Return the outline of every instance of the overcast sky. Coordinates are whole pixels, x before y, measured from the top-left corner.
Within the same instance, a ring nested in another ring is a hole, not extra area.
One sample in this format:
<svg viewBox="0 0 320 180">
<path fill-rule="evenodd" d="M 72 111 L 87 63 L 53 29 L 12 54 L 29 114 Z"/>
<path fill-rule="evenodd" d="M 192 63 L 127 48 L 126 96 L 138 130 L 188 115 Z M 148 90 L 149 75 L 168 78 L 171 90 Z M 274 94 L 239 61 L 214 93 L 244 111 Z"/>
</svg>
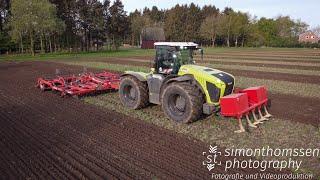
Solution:
<svg viewBox="0 0 320 180">
<path fill-rule="evenodd" d="M 201 6 L 208 4 L 214 5 L 220 9 L 225 9 L 223 8 L 227 6 L 231 7 L 236 10 L 240 10 L 244 12 L 248 12 L 252 15 L 255 15 L 259 17 L 266 17 L 271 18 L 275 17 L 279 15 L 289 15 L 295 19 L 300 19 L 309 24 L 312 28 L 320 24 L 320 0 L 263 0 L 122 0 L 123 3 L 127 12 L 131 12 L 137 9 L 142 9 L 146 6 L 150 8 L 153 6 L 156 6 L 161 9 L 165 9 L 170 8 L 177 4 L 189 4 L 192 2 Z"/>
</svg>

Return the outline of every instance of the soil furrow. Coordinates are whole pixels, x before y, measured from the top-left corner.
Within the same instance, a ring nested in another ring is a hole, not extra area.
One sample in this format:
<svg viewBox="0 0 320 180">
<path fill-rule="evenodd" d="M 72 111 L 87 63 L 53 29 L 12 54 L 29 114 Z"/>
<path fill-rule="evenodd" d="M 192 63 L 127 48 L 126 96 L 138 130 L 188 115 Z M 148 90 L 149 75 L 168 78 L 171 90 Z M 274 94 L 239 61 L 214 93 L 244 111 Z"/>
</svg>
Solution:
<svg viewBox="0 0 320 180">
<path fill-rule="evenodd" d="M 270 112 L 281 119 L 299 122 L 301 123 L 310 124 L 316 127 L 320 127 L 320 100 L 315 98 L 309 98 L 290 95 L 280 94 L 270 94 L 270 97 L 272 101 L 272 104 Z"/>
<path fill-rule="evenodd" d="M 122 131 L 120 134 L 119 132 L 117 137 L 115 138 L 117 139 L 122 139 L 126 136 L 130 136 L 131 135 L 132 137 L 133 132 L 137 130 L 140 130 L 138 129 L 134 129 L 130 130 L 129 134 L 127 134 L 123 133 L 127 131 Z M 171 156 L 173 157 L 168 157 L 165 159 L 169 159 L 177 161 L 179 160 L 179 157 Z M 106 134 L 108 131 L 112 131 L 112 129 L 116 127 L 113 127 L 112 128 L 104 130 Z M 111 122 L 107 123 L 110 125 L 117 126 L 119 125 L 115 123 L 110 123 Z M 130 142 L 123 141 L 125 142 L 121 142 L 124 144 L 128 144 Z M 133 126 L 134 128 L 133 124 L 131 125 L 129 124 L 125 126 L 129 127 Z M 140 143 L 138 144 L 142 143 L 138 141 L 134 143 L 134 141 L 132 144 Z M 168 149 L 164 149 L 164 151 L 170 150 L 169 147 Z M 115 135 L 117 134 L 117 132 L 112 133 Z M 186 165 L 193 165 L 188 163 L 187 163 Z M 128 150 L 130 150 L 130 148 L 128 145 Z M 157 145 L 157 142 L 155 142 L 155 145 Z M 65 115 L 67 114 L 63 113 L 61 113 Z M 105 139 L 101 139 L 104 141 L 105 141 Z M 60 110 L 63 112 L 63 109 Z M 159 152 L 161 151 L 157 151 L 155 152 Z M 36 108 L 39 109 L 41 108 Z M 157 168 L 159 167 L 154 167 Z M 39 104 L 41 104 L 40 102 Z M 101 118 L 103 118 L 102 116 Z M 188 155 L 187 153 L 186 155 Z M 194 171 L 193 173 L 195 173 Z M 76 112 L 76 109 L 75 110 Z"/>
<path fill-rule="evenodd" d="M 15 147 L 20 147 L 21 151 L 21 153 L 26 153 L 22 150 L 28 148 L 30 150 L 26 152 L 29 153 L 24 155 L 27 157 L 34 157 L 35 160 L 31 161 L 32 169 L 36 169 L 34 171 L 40 179 L 47 178 L 53 179 L 54 177 L 58 178 L 62 178 L 59 173 L 56 172 L 55 169 L 52 169 L 52 164 L 47 160 L 52 160 L 46 158 L 47 154 L 44 150 L 40 148 L 40 149 L 33 147 L 30 146 L 26 143 L 20 141 L 18 140 L 22 138 L 18 136 L 22 134 L 24 138 L 28 139 L 28 143 L 35 143 L 36 147 L 40 147 L 33 141 L 33 137 L 30 136 L 27 131 L 19 131 L 23 129 L 15 124 L 11 124 L 11 126 L 6 127 L 7 131 L 5 133 L 10 136 L 11 140 L 11 141 L 16 142 Z M 5 124 L 9 125 L 9 122 Z M 16 128 L 19 127 L 19 129 Z"/>
<path fill-rule="evenodd" d="M 119 144 L 119 142 L 113 142 L 112 144 L 117 143 L 115 144 Z M 36 107 L 37 111 L 39 109 L 42 109 L 36 106 L 37 108 Z M 153 170 L 156 170 L 158 168 L 160 167 L 158 167 Z M 29 104 L 28 106 L 32 105 L 33 104 Z M 38 114 L 42 112 L 37 112 Z M 125 142 L 123 143 L 127 143 L 129 142 Z M 57 98 L 55 97 L 54 97 L 55 99 Z M 127 150 L 130 151 L 130 149 Z M 124 137 L 119 137 L 122 138 Z M 157 170 L 160 171 L 162 170 Z M 40 102 L 39 104 L 41 104 Z M 65 113 L 64 115 L 66 115 Z M 163 172 L 165 172 L 164 170 Z M 59 98 L 58 97 L 58 99 L 59 99 Z M 21 102 L 20 101 L 20 103 L 21 103 Z M 33 109 L 33 111 L 34 111 L 34 110 Z M 111 144 L 110 143 L 110 145 L 111 145 Z"/>
<path fill-rule="evenodd" d="M 124 138 L 123 136 L 119 136 L 121 137 L 117 137 L 116 139 L 120 139 L 120 140 Z M 41 107 L 37 107 L 37 109 L 41 109 Z M 122 135 L 125 133 L 121 132 L 123 133 L 118 133 Z M 43 100 L 44 98 L 43 97 L 39 100 Z M 61 114 L 68 115 L 66 114 L 62 112 Z M 121 142 L 125 144 L 125 143 L 129 143 L 127 142 Z M 117 142 L 113 142 L 112 144 L 116 143 Z M 75 111 L 78 111 L 76 109 L 75 107 Z M 130 134 L 127 134 L 128 137 Z M 65 109 L 61 109 L 62 111 Z M 56 99 L 56 97 L 53 98 Z M 113 128 L 109 129 L 112 130 L 112 129 Z M 116 132 L 113 133 L 116 134 Z M 37 102 L 39 102 L 38 100 Z M 39 104 L 41 104 L 40 102 Z M 106 132 L 108 132 L 107 130 Z M 117 144 L 119 144 L 118 142 Z"/>
<path fill-rule="evenodd" d="M 177 158 L 173 156 L 174 157 L 169 157 L 171 160 L 171 158 L 179 160 L 177 159 L 179 158 Z M 38 100 L 43 100 L 44 98 L 43 97 Z M 37 100 L 36 98 L 36 102 L 40 102 Z M 168 150 L 170 149 L 166 149 L 164 150 Z M 55 97 L 54 97 L 55 99 L 57 98 Z M 130 125 L 127 126 L 130 127 Z M 42 103 L 37 103 L 40 104 Z M 41 108 L 36 108 L 39 109 Z M 65 113 L 60 113 L 63 114 Z M 134 131 L 136 130 L 131 130 Z M 63 110 L 62 108 L 61 110 Z M 129 133 L 128 135 L 130 135 Z M 119 138 L 121 138 L 120 136 Z M 127 143 L 126 141 L 125 143 Z M 116 125 L 116 124 L 115 123 L 115 125 Z M 137 130 L 138 130 L 138 129 L 137 128 Z M 122 134 L 123 134 L 123 133 L 122 132 Z M 123 138 L 123 137 L 122 136 L 122 138 Z M 198 152 L 199 152 L 199 151 L 198 150 Z"/>
<path fill-rule="evenodd" d="M 8 127 L 8 129 L 12 129 L 13 132 L 16 132 L 12 135 L 21 135 L 28 140 L 29 143 L 37 144 L 29 147 L 33 151 L 43 155 L 41 158 L 37 158 L 37 160 L 40 160 L 45 159 L 48 165 L 49 163 L 51 167 L 53 164 L 58 170 L 62 174 L 66 175 L 66 176 L 69 180 L 71 177 L 66 174 L 65 173 L 59 166 L 61 162 L 57 160 L 57 157 L 60 157 L 61 155 L 55 153 L 54 149 L 52 146 L 48 145 L 48 139 L 45 139 L 41 138 L 41 134 L 39 134 L 35 135 L 36 130 L 32 129 L 28 129 L 28 128 L 21 119 L 20 119 L 19 123 L 15 123 L 16 118 L 20 118 L 21 117 L 16 117 L 12 118 L 11 116 L 7 114 L 6 119 L 6 120 L 12 125 Z M 7 99 L 2 96 L 1 98 L 3 102 Z M 19 111 L 19 114 L 23 114 L 23 111 Z M 53 170 L 55 171 L 55 169 L 48 168 L 48 169 Z M 51 157 L 46 157 L 49 155 Z"/>
<path fill-rule="evenodd" d="M 8 137 L 7 130 L 3 131 L 0 131 L 1 135 L 6 141 L 5 148 L 3 149 L 1 149 L 1 154 L 2 153 L 6 154 L 8 158 L 10 158 L 11 159 L 6 161 L 9 161 L 15 164 L 15 168 L 18 174 L 19 171 L 19 176 L 22 176 L 26 178 L 38 179 L 39 178 L 37 172 L 36 173 L 33 169 L 32 171 L 32 166 L 33 166 L 30 161 L 28 162 L 27 163 L 27 158 L 24 156 L 22 155 L 24 154 L 23 150 L 22 150 L 18 148 L 22 148 L 15 142 L 13 141 L 16 140 L 11 138 L 13 137 Z M 20 152 L 16 152 L 19 151 L 20 150 Z"/>
<path fill-rule="evenodd" d="M 65 158 L 63 159 L 69 159 L 70 162 L 74 162 L 78 161 L 75 159 L 80 159 L 81 161 L 81 155 L 78 155 L 78 158 L 71 157 L 71 159 L 67 156 L 66 158 L 66 154 L 68 154 L 70 156 L 74 156 L 76 153 L 72 150 L 68 150 L 71 145 L 72 144 L 66 145 L 62 145 L 64 144 L 59 143 L 59 148 L 47 146 L 48 149 L 52 149 L 51 148 L 55 149 L 55 151 L 58 151 L 56 155 L 54 156 L 63 157 Z M 30 129 L 31 132 L 34 132 L 38 130 L 39 129 L 44 128 L 40 126 L 35 129 Z M 50 141 L 48 140 L 50 139 L 45 139 L 45 137 L 42 142 Z M 77 166 L 79 170 L 83 169 L 83 167 Z M 51 134 L 49 137 L 56 136 L 56 135 Z M 85 174 L 89 174 L 91 173 L 85 172 L 83 173 Z M 82 164 L 86 164 L 87 165 L 89 163 L 83 163 L 82 161 Z M 25 124 L 25 128 L 26 127 L 29 125 Z M 41 136 L 41 131 L 40 134 L 37 136 Z M 43 114 L 41 118 L 45 118 L 43 116 Z M 30 108 L 29 111 L 32 111 Z M 38 114 L 39 116 L 39 111 Z M 19 127 L 22 128 L 24 127 Z M 75 173 L 78 174 L 80 173 Z M 28 111 L 27 109 L 26 111 Z M 34 123 L 33 125 L 35 125 Z M 93 175 L 92 177 L 94 177 Z M 75 138 L 74 139 L 75 141 Z M 70 151 L 72 152 L 69 152 Z"/>
<path fill-rule="evenodd" d="M 7 160 L 12 158 L 12 157 L 9 153 L 5 153 L 7 152 L 6 148 L 7 149 L 4 137 L 2 137 L 1 129 L 0 131 L 0 147 L 2 152 L 0 154 L 0 162 L 6 167 L 2 167 L 1 165 L 1 176 L 3 177 L 0 177 L 2 179 L 16 179 L 18 178 L 17 174 L 23 174 L 23 172 L 17 172 L 17 171 L 12 164 L 13 164 L 14 161 L 11 160 L 10 162 Z M 1 115 L 0 117 L 1 119 Z"/>
</svg>

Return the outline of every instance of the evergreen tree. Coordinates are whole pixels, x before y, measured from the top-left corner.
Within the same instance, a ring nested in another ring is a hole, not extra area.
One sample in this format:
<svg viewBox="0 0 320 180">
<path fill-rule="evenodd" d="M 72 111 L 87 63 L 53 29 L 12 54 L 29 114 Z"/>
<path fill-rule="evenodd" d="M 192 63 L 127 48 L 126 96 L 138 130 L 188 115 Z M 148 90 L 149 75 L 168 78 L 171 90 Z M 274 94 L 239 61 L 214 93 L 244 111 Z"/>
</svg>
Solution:
<svg viewBox="0 0 320 180">
<path fill-rule="evenodd" d="M 124 7 L 121 1 L 119 0 L 115 0 L 115 1 L 111 7 L 110 8 L 110 17 L 111 15 L 110 22 L 110 30 L 109 35 L 110 33 L 110 38 L 112 38 L 112 43 L 114 48 L 116 49 L 120 46 L 123 41 L 124 43 L 124 36 L 125 38 L 127 31 L 128 33 L 128 22 L 126 12 L 124 11 Z"/>
<path fill-rule="evenodd" d="M 14 46 L 13 43 L 12 43 L 8 33 L 8 28 L 5 28 L 5 24 L 7 23 L 10 12 L 10 0 L 0 0 L 0 54 L 7 51 Z"/>
<path fill-rule="evenodd" d="M 9 13 L 10 4 L 10 0 L 0 0 L 0 32 L 3 32 L 4 30 L 4 23 L 5 23 Z"/>
<path fill-rule="evenodd" d="M 76 22 L 78 17 L 77 11 L 78 12 L 77 8 L 77 4 L 76 0 L 50 0 L 51 4 L 52 3 L 56 6 L 57 10 L 57 17 L 62 20 L 65 24 L 65 30 L 62 32 L 57 33 L 57 36 L 59 33 L 59 37 L 55 37 L 55 40 L 59 42 L 54 46 L 61 46 L 61 48 L 67 48 L 69 49 L 76 44 L 78 39 L 76 35 L 77 26 Z"/>
</svg>

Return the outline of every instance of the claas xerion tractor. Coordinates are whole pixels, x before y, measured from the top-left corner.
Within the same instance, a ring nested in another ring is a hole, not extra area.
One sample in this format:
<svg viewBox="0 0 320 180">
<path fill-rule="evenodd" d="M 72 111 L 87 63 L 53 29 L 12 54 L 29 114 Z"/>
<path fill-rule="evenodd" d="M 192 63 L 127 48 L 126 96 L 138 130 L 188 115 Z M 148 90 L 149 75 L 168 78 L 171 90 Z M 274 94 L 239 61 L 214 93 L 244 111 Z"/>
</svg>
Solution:
<svg viewBox="0 0 320 180">
<path fill-rule="evenodd" d="M 256 124 L 262 123 L 262 121 L 271 116 L 265 108 L 266 116 L 262 116 L 260 109 L 258 107 L 261 117 L 259 121 L 254 114 L 255 122 L 252 124 L 248 118 L 248 113 L 256 110 L 256 107 L 253 108 L 248 99 L 242 97 L 244 93 L 238 93 L 238 97 L 230 96 L 233 92 L 235 85 L 235 79 L 233 75 L 219 70 L 207 67 L 196 65 L 193 57 L 195 53 L 200 53 L 203 60 L 203 51 L 197 44 L 190 42 L 155 42 L 156 55 L 150 73 L 127 71 L 121 75 L 119 94 L 121 103 L 125 106 L 132 109 L 140 109 L 146 107 L 149 103 L 161 105 L 164 112 L 167 117 L 177 122 L 189 123 L 197 120 L 203 114 L 209 115 L 216 112 L 220 112 L 220 105 L 226 105 L 224 111 L 226 116 L 233 116 L 238 118 L 240 130 L 236 132 L 243 132 L 244 130 L 241 121 L 241 116 L 246 116 L 250 127 L 256 127 Z M 258 106 L 265 107 L 265 101 Z M 245 103 L 237 102 L 239 98 Z M 232 113 L 228 113 L 231 109 Z"/>
</svg>

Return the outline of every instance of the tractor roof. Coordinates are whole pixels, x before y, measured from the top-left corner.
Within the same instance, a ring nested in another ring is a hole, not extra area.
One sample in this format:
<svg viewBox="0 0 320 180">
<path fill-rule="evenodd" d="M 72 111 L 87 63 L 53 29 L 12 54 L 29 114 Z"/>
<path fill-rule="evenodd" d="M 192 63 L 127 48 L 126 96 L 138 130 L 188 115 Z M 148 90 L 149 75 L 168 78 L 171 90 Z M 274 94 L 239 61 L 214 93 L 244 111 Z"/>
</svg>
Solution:
<svg viewBox="0 0 320 180">
<path fill-rule="evenodd" d="M 198 44 L 191 42 L 157 42 L 153 44 L 156 46 L 164 46 L 179 47 L 197 47 L 198 45 Z"/>
</svg>

